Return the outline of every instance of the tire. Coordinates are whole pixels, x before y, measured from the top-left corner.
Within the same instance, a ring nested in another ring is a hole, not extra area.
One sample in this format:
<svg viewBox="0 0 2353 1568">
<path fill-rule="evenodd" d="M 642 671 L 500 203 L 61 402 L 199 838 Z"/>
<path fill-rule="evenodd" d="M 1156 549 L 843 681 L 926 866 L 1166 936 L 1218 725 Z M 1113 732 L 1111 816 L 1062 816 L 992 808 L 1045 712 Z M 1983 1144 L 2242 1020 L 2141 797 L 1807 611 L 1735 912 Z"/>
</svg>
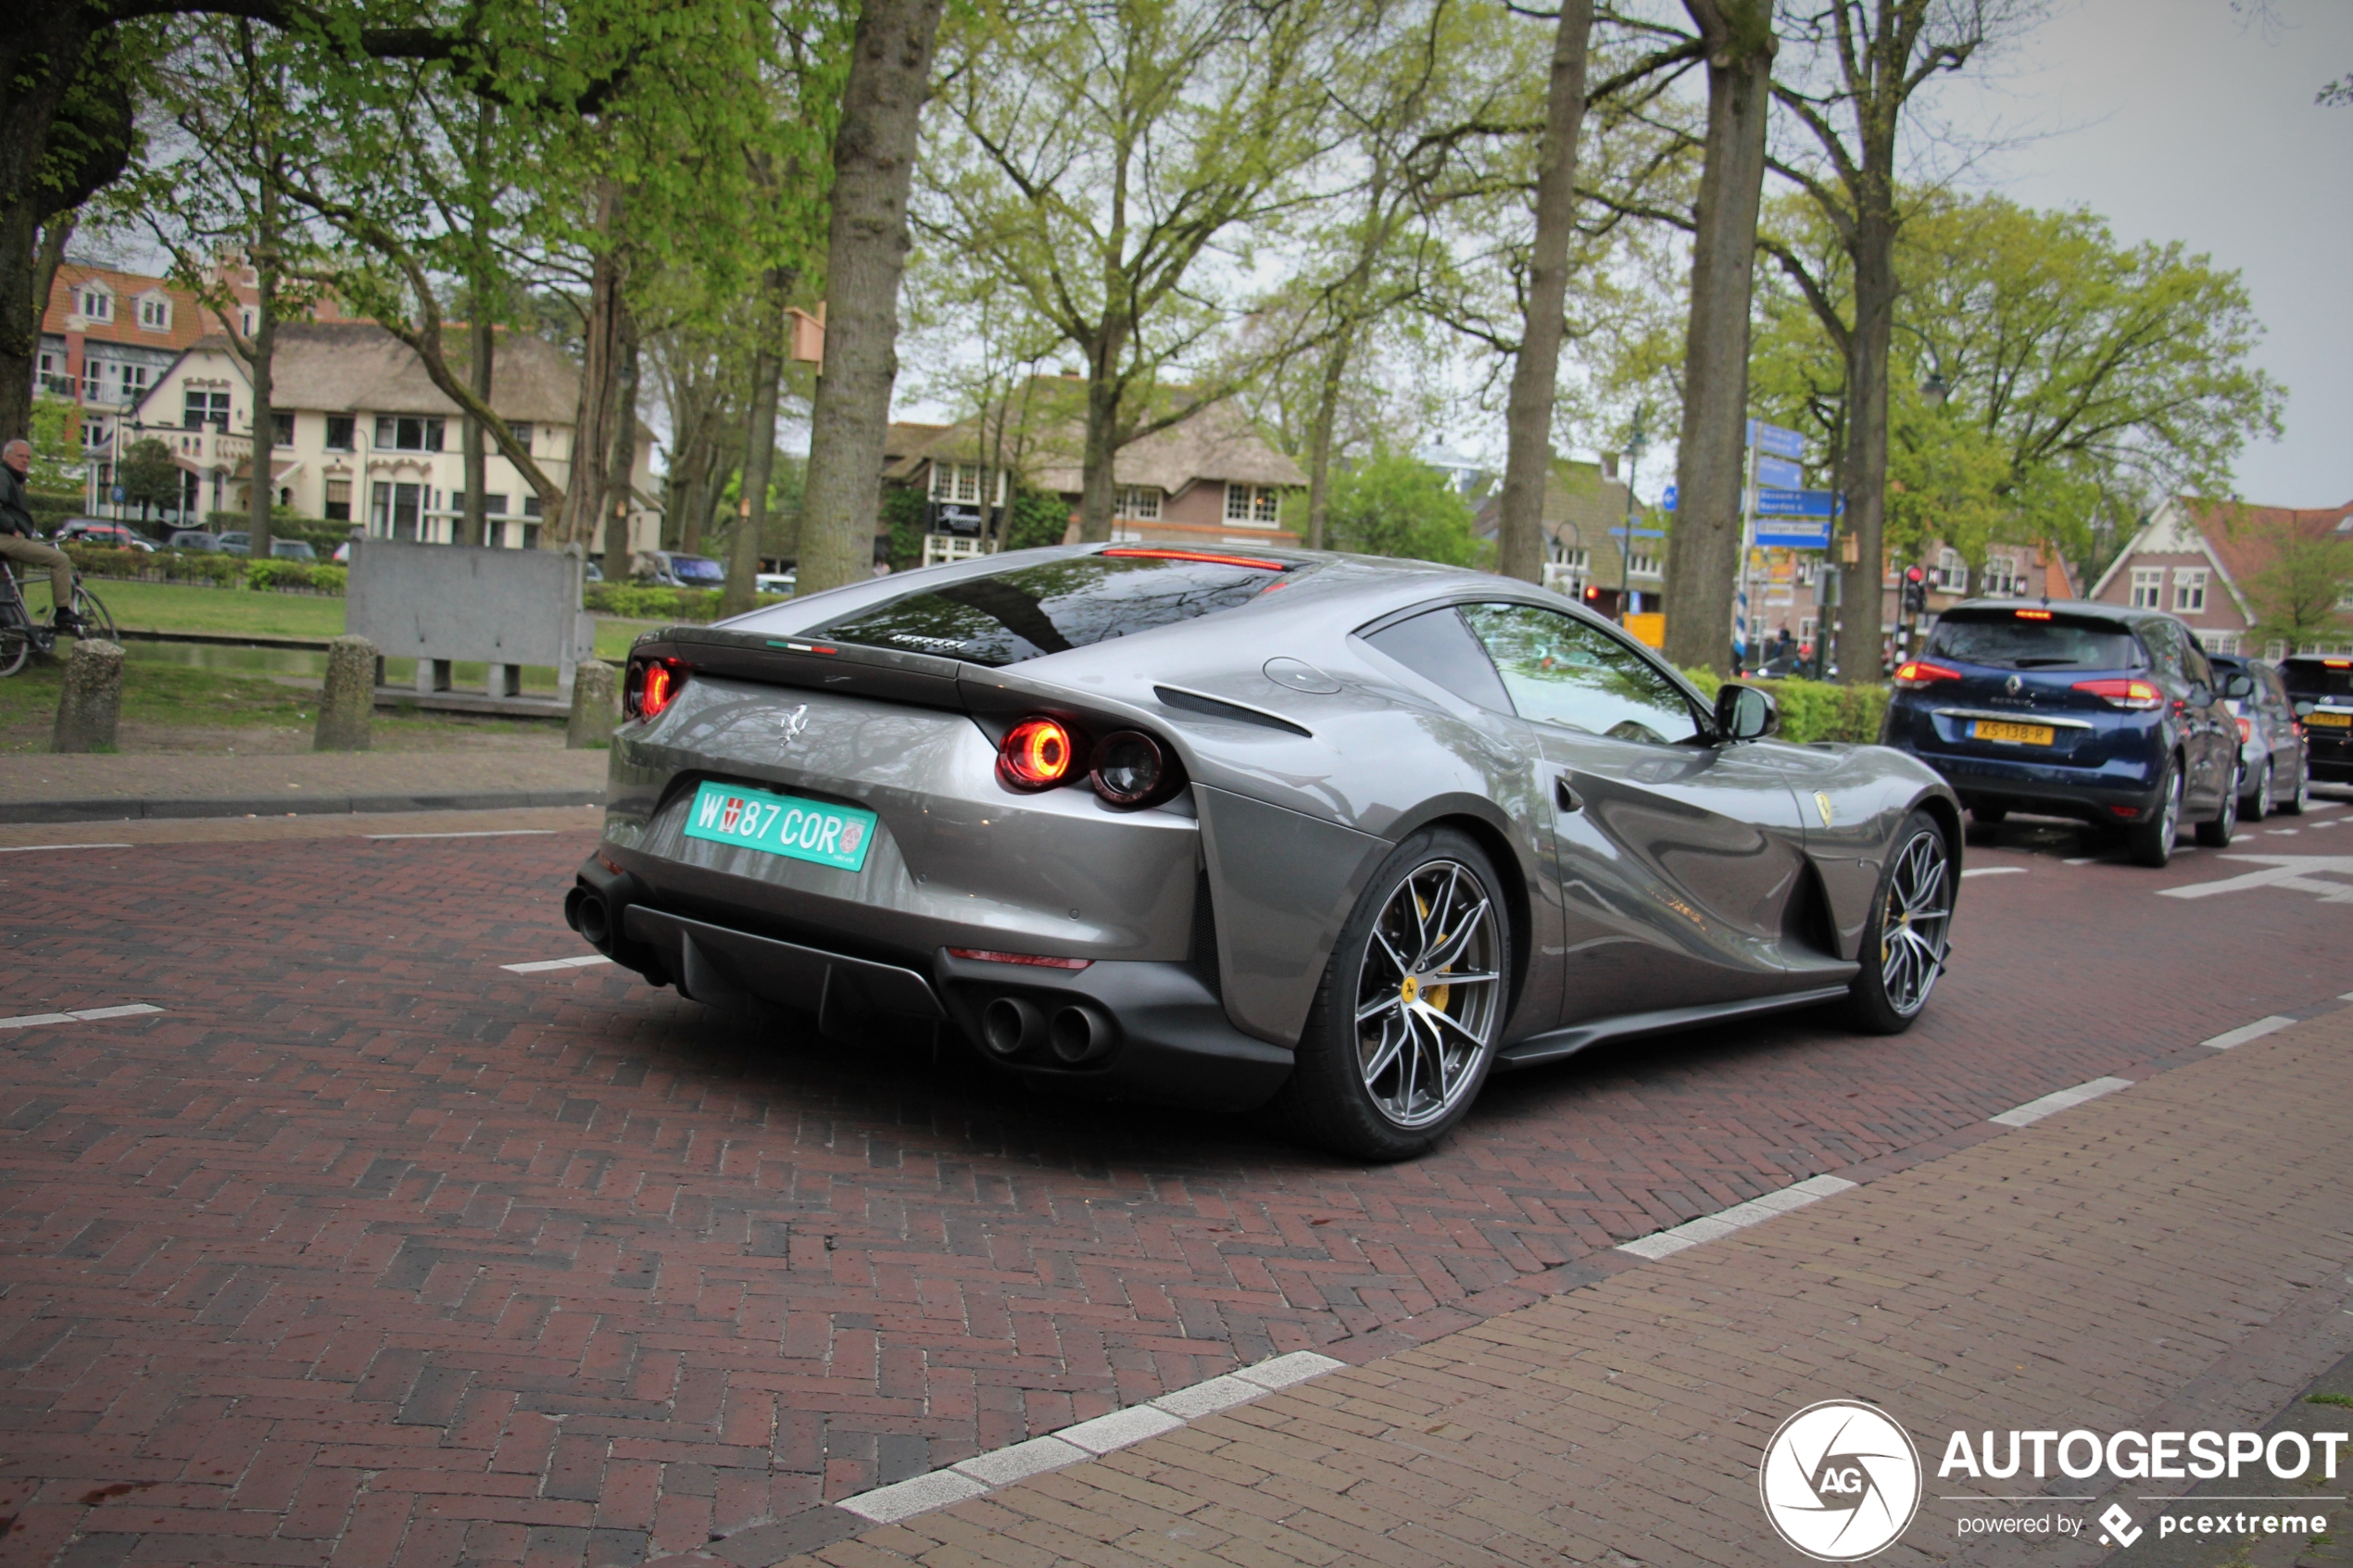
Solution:
<svg viewBox="0 0 2353 1568">
<path fill-rule="evenodd" d="M 1892 1035 L 1907 1030 L 1924 1009 L 1949 950 L 1949 930 L 1957 891 L 1952 848 L 1944 828 L 1927 812 L 1915 810 L 1903 822 L 1881 875 L 1859 947 L 1864 968 L 1852 985 L 1844 1009 L 1849 1022 L 1865 1033 Z"/>
<path fill-rule="evenodd" d="M 2133 823 L 2127 833 L 2127 850 L 2135 863 L 2151 868 L 2162 868 L 2170 862 L 2179 830 L 2184 784 L 2178 759 L 2169 759 L 2160 783 L 2158 808 L 2150 815 Z"/>
<path fill-rule="evenodd" d="M 1492 1064 L 1511 997 L 1509 909 L 1491 861 L 1467 834 L 1438 828 L 1411 835 L 1384 860 L 1340 934 L 1297 1053 L 1296 1066 L 1277 1098 L 1277 1112 L 1299 1135 L 1339 1154 L 1375 1162 L 1408 1159 L 1431 1148 L 1466 1114 Z M 1435 974 L 1459 972 L 1466 977 L 1436 985 Z"/>
<path fill-rule="evenodd" d="M 1968 842 L 1974 844 L 1991 844 L 1997 838 L 2000 825 L 2007 818 L 2008 811 L 2007 808 L 1971 806 L 1965 834 Z"/>
<path fill-rule="evenodd" d="M 2214 818 L 2196 824 L 2196 836 L 2199 846 L 2208 847 L 2227 847 L 2233 840 L 2238 820 L 2243 767 L 2234 760 L 2233 777 L 2222 794 Z"/>
<path fill-rule="evenodd" d="M 2256 822 L 2262 821 L 2270 808 L 2274 786 L 2273 765 L 2267 757 L 2255 784 L 2239 800 L 2238 816 L 2242 822 Z"/>
<path fill-rule="evenodd" d="M 2310 783 L 2309 760 L 2299 758 L 2294 792 L 2288 800 L 2279 803 L 2278 809 L 2284 815 L 2302 816 L 2310 803 Z"/>
<path fill-rule="evenodd" d="M 31 638 L 22 627 L 12 625 L 0 629 L 0 678 L 14 676 L 21 671 L 29 661 L 32 649 Z"/>
</svg>

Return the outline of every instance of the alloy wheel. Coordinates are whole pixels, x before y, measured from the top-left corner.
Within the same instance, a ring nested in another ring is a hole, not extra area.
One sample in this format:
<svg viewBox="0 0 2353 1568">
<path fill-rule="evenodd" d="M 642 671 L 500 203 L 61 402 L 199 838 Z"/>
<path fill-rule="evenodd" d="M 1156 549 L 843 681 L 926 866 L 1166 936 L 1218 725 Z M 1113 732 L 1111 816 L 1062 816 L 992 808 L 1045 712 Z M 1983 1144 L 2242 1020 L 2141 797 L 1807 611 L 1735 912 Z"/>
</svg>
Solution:
<svg viewBox="0 0 2353 1568">
<path fill-rule="evenodd" d="M 1356 997 L 1357 1065 L 1366 1094 L 1384 1119 L 1402 1130 L 1426 1126 L 1447 1117 L 1477 1083 L 1481 1060 L 1500 1027 L 1503 966 L 1498 921 L 1480 878 L 1458 861 L 1440 859 L 1416 868 L 1386 901 L 1368 936 Z"/>
<path fill-rule="evenodd" d="M 1891 1009 L 1906 1018 L 1923 1007 L 1942 968 L 1953 900 L 1947 852 L 1941 834 L 1925 829 L 1906 842 L 1896 857 L 1881 921 L 1881 985 Z"/>
</svg>

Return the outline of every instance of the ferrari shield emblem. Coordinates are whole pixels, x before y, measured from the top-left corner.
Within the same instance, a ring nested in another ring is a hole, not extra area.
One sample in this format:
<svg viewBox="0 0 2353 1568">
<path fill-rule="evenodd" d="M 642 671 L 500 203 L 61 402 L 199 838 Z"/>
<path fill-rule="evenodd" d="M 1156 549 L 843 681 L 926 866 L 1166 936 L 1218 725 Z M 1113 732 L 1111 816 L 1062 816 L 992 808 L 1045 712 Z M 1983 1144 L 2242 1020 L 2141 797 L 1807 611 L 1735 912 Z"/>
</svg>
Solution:
<svg viewBox="0 0 2353 1568">
<path fill-rule="evenodd" d="M 1827 828 L 1832 824 L 1833 817 L 1833 809 L 1831 798 L 1826 792 L 1818 791 L 1813 797 L 1823 824 Z"/>
</svg>

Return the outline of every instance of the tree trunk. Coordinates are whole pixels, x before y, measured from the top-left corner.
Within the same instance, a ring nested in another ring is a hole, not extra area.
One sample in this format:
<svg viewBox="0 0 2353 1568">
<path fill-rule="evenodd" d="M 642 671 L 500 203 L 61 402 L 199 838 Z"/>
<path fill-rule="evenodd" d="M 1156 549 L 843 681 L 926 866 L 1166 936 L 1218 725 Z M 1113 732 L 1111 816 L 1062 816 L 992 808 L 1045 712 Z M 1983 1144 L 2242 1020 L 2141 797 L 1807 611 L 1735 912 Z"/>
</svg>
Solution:
<svg viewBox="0 0 2353 1568">
<path fill-rule="evenodd" d="M 62 264 L 66 247 L 76 227 L 77 213 L 69 211 L 53 217 L 42 225 L 34 262 L 32 291 L 34 331 L 37 338 L 40 321 L 45 313 L 54 287 L 56 276 Z"/>
<path fill-rule="evenodd" d="M 743 506 L 729 544 L 729 559 L 720 605 L 723 617 L 740 614 L 755 607 L 760 545 L 766 521 L 767 500 L 774 470 L 774 432 L 786 318 L 786 304 L 792 280 L 784 270 L 769 269 L 764 277 L 753 360 L 742 495 Z M 799 568 L 799 586 L 807 589 L 807 560 Z M 877 492 L 881 462 L 878 451 L 873 469 Z M 833 359 L 828 345 L 828 369 Z"/>
<path fill-rule="evenodd" d="M 1083 543 L 1110 542 L 1115 500 L 1115 468 L 1122 389 L 1114 378 L 1117 358 L 1124 346 L 1124 337 L 1111 327 L 1107 312 L 1105 334 L 1090 357 L 1090 371 L 1086 395 L 1087 415 L 1083 447 L 1078 540 Z"/>
<path fill-rule="evenodd" d="M 1678 458 L 1678 508 L 1668 539 L 1665 654 L 1680 668 L 1708 667 L 1729 674 L 1732 602 L 1743 546 L 1742 501 L 1755 247 L 1765 165 L 1771 72 L 1777 44 L 1772 29 L 1772 0 L 1684 0 L 1706 49 L 1709 113 L 1693 241 L 1685 366 L 1685 394 Z"/>
<path fill-rule="evenodd" d="M 891 393 L 897 368 L 898 295 L 909 246 L 908 203 L 919 127 L 944 0 L 865 0 L 860 10 L 837 136 L 828 241 L 825 358 L 813 399 L 810 462 L 803 506 L 798 591 L 810 594 L 870 576 Z M 774 373 L 753 394 L 768 398 L 773 423 Z"/>
<path fill-rule="evenodd" d="M 493 542 L 486 496 L 488 443 L 481 421 L 469 415 L 463 422 L 465 513 L 459 542 L 488 547 Z M 484 292 L 478 280 L 474 288 L 469 332 L 470 357 L 469 383 L 484 405 L 492 402 L 495 375 L 496 337 Z"/>
<path fill-rule="evenodd" d="M 585 546 L 605 511 L 606 455 L 612 440 L 615 385 L 619 370 L 618 332 L 623 270 L 616 240 L 621 197 L 616 187 L 606 182 L 600 192 L 596 229 L 604 243 L 593 259 L 581 375 L 561 529 L 543 529 L 542 546 L 555 549 L 576 540 Z"/>
<path fill-rule="evenodd" d="M 1868 202 L 1856 220 L 1851 253 L 1855 270 L 1855 320 L 1846 359 L 1846 443 L 1841 464 L 1848 531 L 1857 540 L 1858 558 L 1842 606 L 1843 623 L 1838 647 L 1842 680 L 1851 684 L 1881 680 L 1884 593 L 1884 495 L 1888 461 L 1889 359 L 1896 284 L 1893 256 L 1896 227 L 1891 209 Z"/>
<path fill-rule="evenodd" d="M 617 550 L 624 561 L 631 557 L 627 518 L 636 500 L 634 480 L 639 433 L 637 400 L 641 371 L 641 348 L 635 318 L 624 299 L 617 302 L 615 340 L 616 358 L 614 432 L 603 489 L 608 515 L 604 518 L 603 555 L 610 559 Z"/>
<path fill-rule="evenodd" d="M 1564 333 L 1568 251 L 1576 209 L 1575 180 L 1578 142 L 1585 104 L 1588 47 L 1592 18 L 1592 0 L 1562 0 L 1550 70 L 1545 126 L 1540 149 L 1536 197 L 1536 224 L 1520 346 L 1508 395 L 1506 470 L 1499 508 L 1499 572 L 1539 583 L 1544 556 L 1541 517 L 1560 350 Z"/>
<path fill-rule="evenodd" d="M 1353 345 L 1354 327 L 1342 328 L 1327 351 L 1319 394 L 1310 433 L 1307 547 L 1317 551 L 1326 548 L 1326 532 L 1328 505 L 1328 476 L 1338 406 L 1341 394 L 1347 363 Z"/>
<path fill-rule="evenodd" d="M 278 312 L 280 222 L 278 189 L 272 178 L 264 172 L 258 189 L 258 232 L 253 252 L 257 287 L 256 326 L 246 356 L 254 408 L 250 485 L 248 498 L 249 560 L 271 559 L 273 541 L 271 508 L 275 498 L 274 471 L 275 422 L 273 370 Z"/>
</svg>

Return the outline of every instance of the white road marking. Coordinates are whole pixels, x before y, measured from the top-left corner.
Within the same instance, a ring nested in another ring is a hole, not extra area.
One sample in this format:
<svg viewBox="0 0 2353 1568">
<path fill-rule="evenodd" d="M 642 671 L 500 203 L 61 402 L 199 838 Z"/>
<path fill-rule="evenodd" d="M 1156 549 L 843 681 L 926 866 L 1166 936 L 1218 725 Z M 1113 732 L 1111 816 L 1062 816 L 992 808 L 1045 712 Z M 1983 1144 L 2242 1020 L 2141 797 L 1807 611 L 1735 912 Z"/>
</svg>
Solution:
<svg viewBox="0 0 2353 1568">
<path fill-rule="evenodd" d="M 1990 1122 L 2013 1128 L 2023 1127 L 2058 1111 L 2132 1085 L 2133 1080 L 2111 1076 L 2105 1076 L 2076 1086 L 2053 1092 L 1989 1118 Z"/>
<path fill-rule="evenodd" d="M 2353 883 L 2322 881 L 2322 874 L 2353 878 L 2353 856 L 2298 856 L 2231 854 L 2221 859 L 2247 862 L 2267 868 L 2216 881 L 2158 890 L 2160 896 L 2183 898 L 2197 898 L 2268 886 L 2274 886 L 2317 895 L 2325 903 L 2353 903 Z"/>
<path fill-rule="evenodd" d="M 2060 863 L 2070 866 L 2077 866 L 2090 864 L 2097 862 L 2101 857 L 2095 856 L 2066 859 Z"/>
<path fill-rule="evenodd" d="M 2199 1042 L 2202 1047 L 2218 1049 L 2227 1049 L 2263 1036 L 2291 1025 L 2297 1021 L 2282 1015 L 2271 1015 Z"/>
<path fill-rule="evenodd" d="M 0 847 L 0 853 L 44 852 L 49 851 L 128 848 L 134 847 L 126 843 L 82 843 L 72 844 L 39 845 Z"/>
<path fill-rule="evenodd" d="M 2013 866 L 1995 866 L 1966 870 L 1960 873 L 1963 879 L 1979 876 L 1996 874 L 2026 874 L 2028 868 Z"/>
<path fill-rule="evenodd" d="M 457 832 L 365 834 L 371 840 L 443 839 L 550 834 L 559 830 L 485 830 Z"/>
<path fill-rule="evenodd" d="M 2276 836 L 2292 836 L 2297 834 L 2299 830 L 2293 828 L 2284 828 L 2280 829 L 2266 830 L 2268 835 Z"/>
<path fill-rule="evenodd" d="M 500 965 L 503 970 L 519 973 L 532 973 L 588 967 L 614 962 L 610 958 L 601 954 L 591 954 L 579 957 Z"/>
<path fill-rule="evenodd" d="M 875 1523 L 896 1523 L 1184 1427 L 1189 1423 L 1337 1370 L 1347 1363 L 1312 1351 L 1295 1351 L 1041 1436 L 975 1456 L 951 1466 L 841 1499 L 840 1508 Z"/>
<path fill-rule="evenodd" d="M 1853 1187 L 1856 1183 L 1824 1173 L 1767 1196 L 1621 1245 L 1617 1248 L 1655 1261 Z"/>
<path fill-rule="evenodd" d="M 162 1012 L 162 1008 L 149 1004 L 129 1004 L 111 1007 L 29 1015 L 0 1019 L 0 1030 L 17 1029 Z"/>
</svg>

